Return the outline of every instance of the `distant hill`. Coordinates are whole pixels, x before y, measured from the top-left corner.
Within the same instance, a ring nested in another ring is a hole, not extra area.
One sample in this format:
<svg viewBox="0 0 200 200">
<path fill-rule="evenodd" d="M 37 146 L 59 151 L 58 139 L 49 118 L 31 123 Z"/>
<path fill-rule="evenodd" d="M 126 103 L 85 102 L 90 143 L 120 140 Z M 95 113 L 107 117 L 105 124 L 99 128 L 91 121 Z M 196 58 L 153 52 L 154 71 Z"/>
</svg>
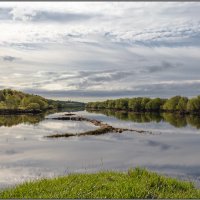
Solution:
<svg viewBox="0 0 200 200">
<path fill-rule="evenodd" d="M 38 95 L 23 93 L 24 92 L 8 89 L 3 89 L 5 90 L 0 90 L 0 112 L 20 112 L 24 113 L 27 112 L 34 112 L 32 113 L 45 111 L 51 109 L 59 109 L 66 108 L 84 107 L 85 105 L 86 104 L 80 102 L 66 101 L 53 100 L 47 99 Z"/>
</svg>

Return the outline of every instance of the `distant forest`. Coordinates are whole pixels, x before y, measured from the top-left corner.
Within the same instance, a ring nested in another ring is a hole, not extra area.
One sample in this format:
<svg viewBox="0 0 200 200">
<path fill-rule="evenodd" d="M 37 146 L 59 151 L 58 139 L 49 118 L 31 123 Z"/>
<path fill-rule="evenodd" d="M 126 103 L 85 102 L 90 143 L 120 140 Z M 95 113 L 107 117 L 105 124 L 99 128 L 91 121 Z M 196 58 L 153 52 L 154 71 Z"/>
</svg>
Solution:
<svg viewBox="0 0 200 200">
<path fill-rule="evenodd" d="M 109 109 L 124 110 L 138 112 L 148 112 L 157 111 L 155 112 L 161 111 L 176 112 L 185 113 L 200 112 L 200 96 L 188 99 L 187 97 L 178 96 L 174 96 L 174 97 L 168 99 L 156 98 L 139 97 L 135 98 L 122 98 L 114 100 L 108 100 L 101 102 L 89 102 L 86 106 L 87 108 L 92 109 Z"/>
<path fill-rule="evenodd" d="M 69 107 L 79 107 L 84 106 L 84 103 L 68 101 L 59 101 L 47 99 L 37 95 L 29 94 L 14 90 L 8 89 L 3 89 L 5 90 L 0 90 L 0 110 L 10 110 L 27 111 L 39 111 L 37 112 L 45 111 L 51 109 L 59 109 Z"/>
</svg>

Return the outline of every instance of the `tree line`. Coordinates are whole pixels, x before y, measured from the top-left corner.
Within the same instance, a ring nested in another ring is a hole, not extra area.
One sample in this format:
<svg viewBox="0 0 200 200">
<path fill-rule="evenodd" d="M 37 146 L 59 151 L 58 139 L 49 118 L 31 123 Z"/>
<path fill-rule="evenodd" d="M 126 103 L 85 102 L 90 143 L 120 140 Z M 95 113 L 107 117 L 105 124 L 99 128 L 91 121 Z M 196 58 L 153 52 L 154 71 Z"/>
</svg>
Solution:
<svg viewBox="0 0 200 200">
<path fill-rule="evenodd" d="M 87 103 L 86 108 L 95 109 L 109 109 L 124 110 L 138 112 L 148 112 L 157 111 L 155 112 L 162 111 L 177 112 L 184 113 L 199 112 L 200 110 L 200 96 L 195 97 L 190 99 L 186 97 L 179 96 L 175 96 L 168 99 L 158 98 L 137 97 L 135 98 L 122 98 L 114 100 L 108 100 L 100 102 L 99 101 L 95 102 L 91 102 Z"/>
<path fill-rule="evenodd" d="M 22 110 L 41 110 L 41 111 L 49 109 L 54 107 L 54 105 L 53 104 L 49 104 L 48 100 L 40 96 L 36 95 L 29 94 L 14 90 L 8 89 L 3 89 L 5 90 L 0 90 L 0 109 L 4 109 L 17 110 L 17 109 Z"/>
<path fill-rule="evenodd" d="M 29 94 L 14 90 L 10 89 L 3 89 L 5 90 L 0 90 L 0 110 L 17 110 L 24 111 L 28 110 L 33 111 L 45 111 L 49 109 L 58 109 L 68 107 L 72 107 L 74 105 L 85 106 L 78 102 L 64 101 L 59 101 L 47 99 L 38 95 Z"/>
</svg>

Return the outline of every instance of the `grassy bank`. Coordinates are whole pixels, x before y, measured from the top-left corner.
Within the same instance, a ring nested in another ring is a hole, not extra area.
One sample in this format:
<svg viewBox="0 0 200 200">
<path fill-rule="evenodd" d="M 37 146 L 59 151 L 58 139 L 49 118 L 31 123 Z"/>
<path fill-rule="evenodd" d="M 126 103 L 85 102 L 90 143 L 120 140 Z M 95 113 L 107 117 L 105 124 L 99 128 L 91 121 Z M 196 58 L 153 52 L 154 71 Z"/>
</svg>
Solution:
<svg viewBox="0 0 200 200">
<path fill-rule="evenodd" d="M 93 174 L 71 174 L 64 177 L 60 177 L 52 179 L 45 179 L 38 181 L 32 182 L 28 182 L 15 187 L 15 188 L 5 190 L 0 193 L 0 198 L 200 198 L 200 190 L 196 189 L 193 184 L 188 182 L 178 181 L 175 179 L 162 176 L 152 172 L 148 172 L 147 170 L 137 168 L 133 170 L 129 170 L 127 173 L 117 172 L 100 172 Z"/>
</svg>

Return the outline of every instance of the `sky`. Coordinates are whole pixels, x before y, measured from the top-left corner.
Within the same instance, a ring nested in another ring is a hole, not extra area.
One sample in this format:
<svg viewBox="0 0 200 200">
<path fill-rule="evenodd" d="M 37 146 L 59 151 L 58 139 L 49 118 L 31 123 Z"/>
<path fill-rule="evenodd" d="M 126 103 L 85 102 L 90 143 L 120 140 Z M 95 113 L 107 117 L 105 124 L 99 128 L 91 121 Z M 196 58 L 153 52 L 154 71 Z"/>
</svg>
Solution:
<svg viewBox="0 0 200 200">
<path fill-rule="evenodd" d="M 200 95 L 200 2 L 0 2 L 0 89 L 10 88 L 40 95 L 49 98 L 64 100 L 92 101 L 116 98 L 140 96 L 159 97 L 169 97 L 177 95 L 181 95 L 190 97 Z"/>
</svg>

